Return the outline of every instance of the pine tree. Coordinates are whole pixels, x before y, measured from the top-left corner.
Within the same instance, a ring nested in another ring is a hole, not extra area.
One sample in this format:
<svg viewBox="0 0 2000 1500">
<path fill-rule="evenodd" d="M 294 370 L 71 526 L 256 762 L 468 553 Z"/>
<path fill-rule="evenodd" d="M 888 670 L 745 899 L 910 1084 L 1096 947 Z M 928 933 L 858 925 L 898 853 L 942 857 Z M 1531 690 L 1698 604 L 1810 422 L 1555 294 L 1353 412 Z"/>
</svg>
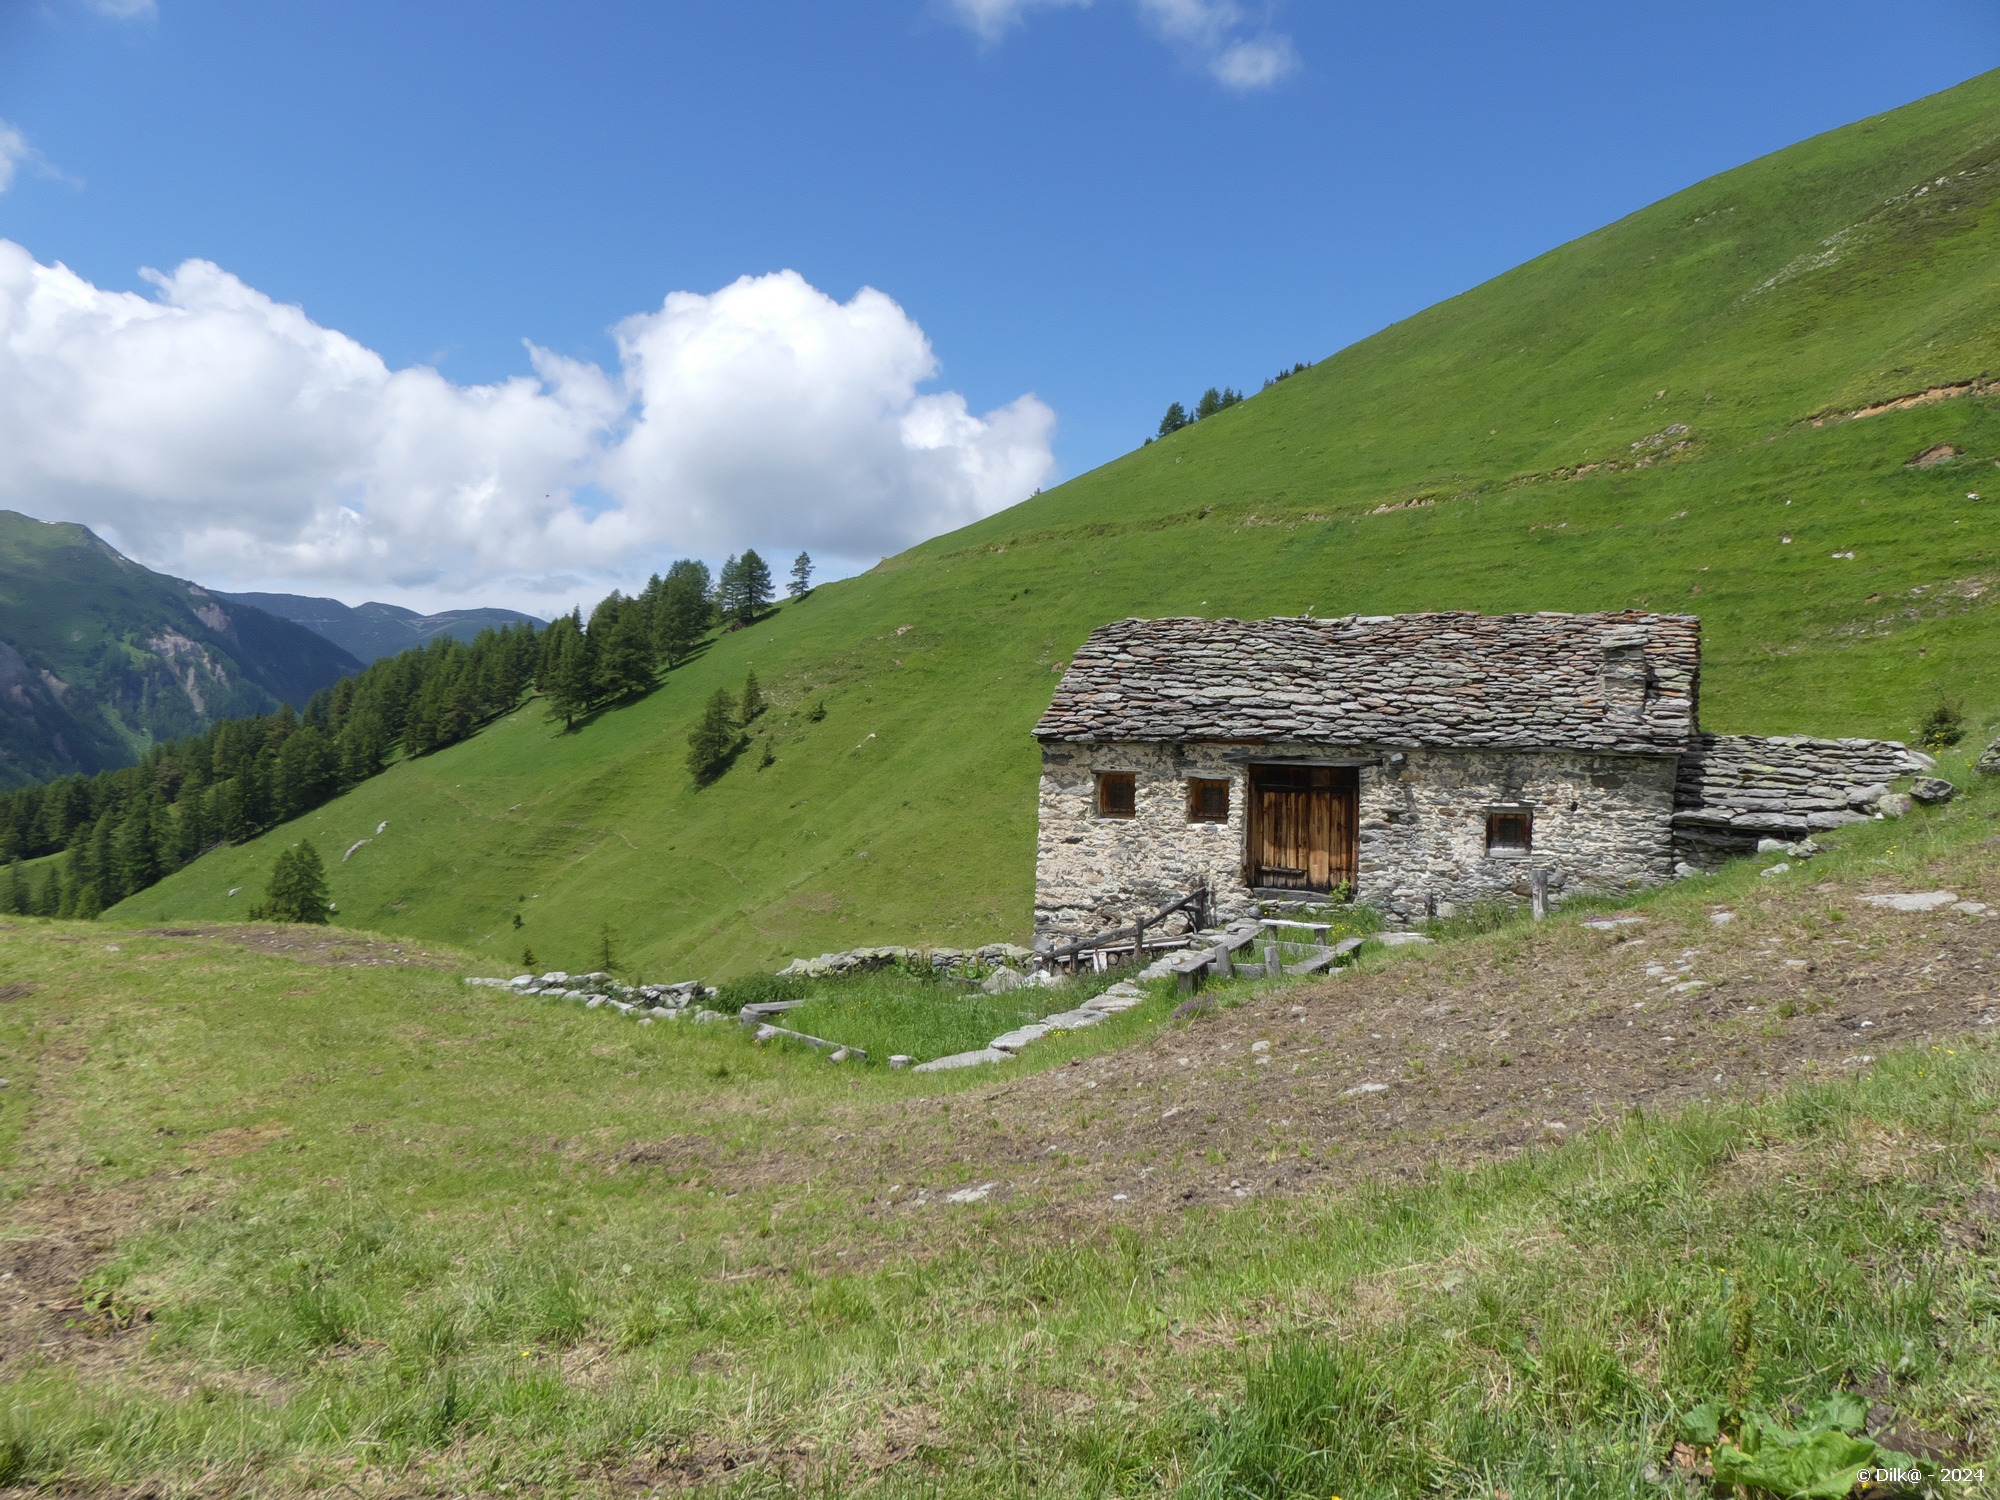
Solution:
<svg viewBox="0 0 2000 1500">
<path fill-rule="evenodd" d="M 1180 402 L 1172 402 L 1167 410 L 1160 423 L 1157 436 L 1164 437 L 1180 430 L 1190 424 L 1191 419 Z"/>
<path fill-rule="evenodd" d="M 27 915 L 31 900 L 20 875 L 18 858 L 9 861 L 0 877 L 0 915 Z"/>
<path fill-rule="evenodd" d="M 324 867 L 316 850 L 310 843 L 300 843 L 280 852 L 274 864 L 265 899 L 249 910 L 250 919 L 290 923 L 325 924 L 329 922 L 329 904 Z"/>
<path fill-rule="evenodd" d="M 739 599 L 738 620 L 744 624 L 752 623 L 760 610 L 767 606 L 774 596 L 773 578 L 769 567 L 754 550 L 746 550 L 738 561 L 739 575 Z"/>
<path fill-rule="evenodd" d="M 714 599 L 717 612 L 724 620 L 739 621 L 742 611 L 742 577 L 740 559 L 733 552 L 725 560 L 717 577 Z"/>
<path fill-rule="evenodd" d="M 334 749 L 320 729 L 306 724 L 288 737 L 278 754 L 274 778 L 274 788 L 278 814 L 283 819 L 294 818 L 321 805 L 337 790 L 338 772 Z"/>
<path fill-rule="evenodd" d="M 746 727 L 766 709 L 766 703 L 753 667 L 746 671 L 745 681 L 738 710 L 740 721 Z"/>
<path fill-rule="evenodd" d="M 670 567 L 654 608 L 653 628 L 656 645 L 671 667 L 682 660 L 713 624 L 715 610 L 710 573 L 706 565 L 696 560 L 678 560 Z"/>
<path fill-rule="evenodd" d="M 593 612 L 588 638 L 597 646 L 594 687 L 599 698 L 617 700 L 639 695 L 654 686 L 657 670 L 655 635 L 639 600 L 623 600 L 615 591 Z"/>
<path fill-rule="evenodd" d="M 179 867 L 199 857 L 208 846 L 211 837 L 208 811 L 212 792 L 187 793 L 175 804 L 173 838 L 174 862 Z"/>
<path fill-rule="evenodd" d="M 379 718 L 373 711 L 350 714 L 340 731 L 337 744 L 340 778 L 344 785 L 354 786 L 380 772 L 384 759 L 384 739 Z"/>
<path fill-rule="evenodd" d="M 802 597 L 810 591 L 810 581 L 813 570 L 813 563 L 808 553 L 802 550 L 795 560 L 792 566 L 788 591 L 791 597 L 796 598 Z"/>
<path fill-rule="evenodd" d="M 62 904 L 62 885 L 58 869 L 53 863 L 45 866 L 33 903 L 33 915 L 52 919 L 58 915 Z"/>
<path fill-rule="evenodd" d="M 554 621 L 545 634 L 545 647 L 537 683 L 547 702 L 548 717 L 563 720 L 567 729 L 573 728 L 575 719 L 590 709 L 592 678 L 589 650 L 575 614 Z"/>
<path fill-rule="evenodd" d="M 698 784 L 706 785 L 720 776 L 742 742 L 735 721 L 735 706 L 726 690 L 718 687 L 705 706 L 702 718 L 689 735 L 688 769 Z"/>
<path fill-rule="evenodd" d="M 146 888 L 158 880 L 163 871 L 155 836 L 152 799 L 148 793 L 134 802 L 120 821 L 111 849 L 111 863 L 115 873 L 116 889 L 123 895 L 133 894 Z"/>
</svg>

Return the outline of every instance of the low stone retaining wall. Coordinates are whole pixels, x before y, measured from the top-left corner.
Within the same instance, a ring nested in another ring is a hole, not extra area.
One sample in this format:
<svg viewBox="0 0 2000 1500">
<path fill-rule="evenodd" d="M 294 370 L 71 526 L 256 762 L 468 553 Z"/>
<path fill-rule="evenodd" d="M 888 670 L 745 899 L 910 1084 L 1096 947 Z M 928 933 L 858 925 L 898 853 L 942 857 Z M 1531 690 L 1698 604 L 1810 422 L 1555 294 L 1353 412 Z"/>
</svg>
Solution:
<svg viewBox="0 0 2000 1500">
<path fill-rule="evenodd" d="M 471 977 L 464 981 L 469 986 L 503 989 L 519 995 L 578 1000 L 591 1009 L 606 1005 L 624 1014 L 636 1014 L 645 1019 L 723 1019 L 722 1014 L 705 1008 L 699 1003 L 714 997 L 718 991 L 695 980 L 663 984 L 624 985 L 604 971 L 572 976 L 561 970 L 539 976 L 523 975 L 510 979 Z"/>
<path fill-rule="evenodd" d="M 891 945 L 867 947 L 794 960 L 778 973 L 781 978 L 821 978 L 882 969 L 901 963 L 918 964 L 927 963 L 941 972 L 952 973 L 977 965 L 983 967 L 1023 963 L 1034 957 L 1032 950 L 1007 943 L 996 943 L 969 950 L 942 947 L 926 948 Z"/>
</svg>

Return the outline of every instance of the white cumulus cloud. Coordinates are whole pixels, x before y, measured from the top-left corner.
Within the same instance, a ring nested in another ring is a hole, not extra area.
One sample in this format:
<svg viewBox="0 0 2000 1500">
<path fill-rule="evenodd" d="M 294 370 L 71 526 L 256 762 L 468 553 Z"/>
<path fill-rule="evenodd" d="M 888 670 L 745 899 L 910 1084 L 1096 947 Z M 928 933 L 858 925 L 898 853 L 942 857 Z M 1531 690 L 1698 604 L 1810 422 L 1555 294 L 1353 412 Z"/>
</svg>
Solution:
<svg viewBox="0 0 2000 1500">
<path fill-rule="evenodd" d="M 607 582 L 629 582 L 672 553 L 714 556 L 748 546 L 865 561 L 1018 501 L 1051 476 L 1053 413 L 1031 395 L 979 416 L 957 394 L 922 391 L 938 364 L 922 331 L 892 299 L 869 288 L 842 304 L 790 272 L 743 279 L 708 296 L 682 292 L 618 325 L 615 371 L 529 347 L 532 373 L 486 385 L 458 385 L 427 366 L 393 370 L 373 351 L 201 260 L 147 276 L 154 295 L 107 291 L 0 239 L 0 505 L 97 526 L 146 563 L 220 584 L 294 586 L 446 599 L 473 593 L 566 598 Z"/>
<path fill-rule="evenodd" d="M 1245 92 L 1270 87 L 1292 71 L 1297 62 L 1289 36 L 1272 32 L 1257 22 L 1234 0 L 1135 0 L 1140 14 L 1158 35 L 1201 64 L 1224 86 Z M 1090 5 L 1094 0 L 951 0 L 958 19 L 990 43 L 1021 22 L 1031 10 Z"/>
</svg>

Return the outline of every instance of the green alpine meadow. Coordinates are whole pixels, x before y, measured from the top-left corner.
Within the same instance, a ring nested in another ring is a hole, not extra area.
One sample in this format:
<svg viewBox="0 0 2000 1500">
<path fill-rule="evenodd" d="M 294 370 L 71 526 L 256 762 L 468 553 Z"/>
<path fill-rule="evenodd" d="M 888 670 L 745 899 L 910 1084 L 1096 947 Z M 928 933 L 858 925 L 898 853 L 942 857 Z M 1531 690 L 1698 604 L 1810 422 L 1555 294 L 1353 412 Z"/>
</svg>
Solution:
<svg viewBox="0 0 2000 1500">
<path fill-rule="evenodd" d="M 1988 381 L 2000 342 L 2000 76 L 1991 75 L 1729 171 L 1532 261 L 1092 472 L 719 636 L 641 699 L 566 723 L 533 697 L 470 740 L 393 766 L 319 810 L 241 846 L 218 849 L 113 909 L 115 921 L 223 920 L 243 914 L 289 843 L 314 843 L 342 922 L 461 946 L 490 972 L 589 967 L 604 948 L 646 978 L 724 977 L 867 941 L 954 946 L 1027 935 L 1038 756 L 1028 735 L 1070 653 L 1096 623 L 1125 616 L 1645 609 L 1698 613 L 1705 633 L 1702 721 L 1712 730 L 1910 738 L 1942 700 L 1981 720 L 2000 699 L 1995 550 L 2000 538 L 2000 425 Z M 735 695 L 753 670 L 770 702 L 741 752 L 705 781 L 688 772 L 687 738 L 719 689 Z"/>
</svg>

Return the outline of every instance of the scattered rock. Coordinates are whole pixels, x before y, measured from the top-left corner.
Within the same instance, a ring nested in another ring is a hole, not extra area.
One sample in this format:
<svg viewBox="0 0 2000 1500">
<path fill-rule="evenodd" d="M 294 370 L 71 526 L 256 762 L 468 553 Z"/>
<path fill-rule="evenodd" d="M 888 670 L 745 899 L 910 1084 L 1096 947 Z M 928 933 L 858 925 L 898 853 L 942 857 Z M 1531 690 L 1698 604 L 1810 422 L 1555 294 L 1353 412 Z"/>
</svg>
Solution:
<svg viewBox="0 0 2000 1500">
<path fill-rule="evenodd" d="M 993 1039 L 989 1045 L 989 1050 L 996 1050 L 1012 1054 L 1016 1053 L 1029 1044 L 1046 1036 L 1054 1028 L 1047 1023 L 1037 1022 L 1021 1026 Z"/>
<path fill-rule="evenodd" d="M 1910 795 L 1898 793 L 1888 793 L 1879 798 L 1875 805 L 1877 811 L 1881 816 L 1889 818 L 1899 818 L 1908 814 L 1913 806 Z"/>
<path fill-rule="evenodd" d="M 1980 774 L 2000 776 L 2000 738 L 1996 738 L 1985 750 L 1975 763 L 1974 770 Z"/>
<path fill-rule="evenodd" d="M 1387 947 L 1394 947 L 1429 944 L 1434 940 L 1421 933 L 1402 931 L 1393 931 L 1377 934 L 1375 940 Z"/>
<path fill-rule="evenodd" d="M 1766 868 L 1760 872 L 1760 877 L 1770 877 L 1779 876 L 1789 872 L 1791 868 L 1790 863 L 1780 862 Z"/>
<path fill-rule="evenodd" d="M 997 1181 L 990 1181 L 974 1187 L 957 1190 L 946 1195 L 944 1201 L 948 1203 L 959 1204 L 977 1203 L 986 1199 L 999 1184 Z"/>
<path fill-rule="evenodd" d="M 1867 895 L 1860 898 L 1863 904 L 1905 913 L 1927 913 L 1955 903 L 1959 899 L 1956 893 L 1948 891 L 1931 891 L 1916 893 L 1883 893 Z"/>
<path fill-rule="evenodd" d="M 1369 1082 L 1342 1091 L 1341 1098 L 1353 1097 L 1386 1092 L 1389 1085 L 1377 1082 Z"/>
<path fill-rule="evenodd" d="M 984 981 L 981 987 L 984 993 L 991 995 L 997 995 L 1009 992 L 1021 987 L 1023 982 L 1021 976 L 1012 969 L 1003 967 L 998 969 Z"/>
<path fill-rule="evenodd" d="M 1722 910 L 1709 913 L 1709 920 L 1716 925 L 1726 925 L 1736 920 L 1736 913 L 1728 910 Z"/>
<path fill-rule="evenodd" d="M 892 1054 L 888 1060 L 888 1066 L 893 1070 L 902 1070 L 910 1066 L 913 1060 L 912 1056 L 905 1054 Z"/>
<path fill-rule="evenodd" d="M 1014 1060 L 1012 1053 L 989 1047 L 938 1058 L 913 1066 L 910 1071 L 917 1072 L 942 1071 Z"/>
<path fill-rule="evenodd" d="M 1992 909 L 1987 903 L 1966 900 L 1962 900 L 1952 904 L 1952 909 L 1968 916 L 1983 916 Z"/>
<path fill-rule="evenodd" d="M 1923 805 L 1941 805 L 1950 801 L 1957 793 L 1957 788 L 1949 781 L 1941 777 L 1919 776 L 1912 781 L 1910 796 Z"/>
</svg>

